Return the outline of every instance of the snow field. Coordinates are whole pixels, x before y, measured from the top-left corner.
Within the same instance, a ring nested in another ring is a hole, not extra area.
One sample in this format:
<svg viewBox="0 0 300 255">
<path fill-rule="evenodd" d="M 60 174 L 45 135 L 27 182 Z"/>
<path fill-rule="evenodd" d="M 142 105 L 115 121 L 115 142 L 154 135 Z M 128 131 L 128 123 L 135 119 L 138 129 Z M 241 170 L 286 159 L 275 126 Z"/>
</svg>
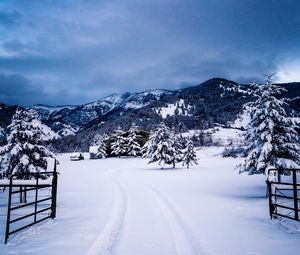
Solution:
<svg viewBox="0 0 300 255">
<path fill-rule="evenodd" d="M 96 254 L 145 255 L 161 254 L 166 255 L 214 254 L 218 255 L 265 254 L 300 254 L 299 235 L 296 231 L 291 234 L 282 227 L 283 225 L 269 219 L 264 176 L 240 175 L 233 169 L 240 159 L 221 158 L 219 154 L 223 148 L 205 148 L 197 151 L 200 164 L 188 170 L 178 165 L 176 169 L 162 169 L 154 164 L 146 165 L 146 160 L 138 158 L 115 158 L 70 162 L 68 154 L 59 155 L 60 165 L 59 186 L 57 219 L 48 221 L 16 234 L 9 241 L 8 245 L 3 245 L 4 221 L 0 216 L 0 255 L 13 254 L 53 254 L 92 255 Z M 1 214 L 4 207 L 0 206 Z"/>
</svg>

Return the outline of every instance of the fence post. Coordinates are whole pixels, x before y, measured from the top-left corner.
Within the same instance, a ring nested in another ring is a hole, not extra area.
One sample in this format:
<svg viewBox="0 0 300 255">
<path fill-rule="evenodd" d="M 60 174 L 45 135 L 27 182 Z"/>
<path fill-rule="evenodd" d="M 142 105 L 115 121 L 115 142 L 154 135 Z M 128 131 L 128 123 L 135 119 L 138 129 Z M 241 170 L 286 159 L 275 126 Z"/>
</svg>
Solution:
<svg viewBox="0 0 300 255">
<path fill-rule="evenodd" d="M 27 189 L 25 185 L 24 190 L 24 198 L 23 196 L 24 200 L 24 203 L 27 203 Z"/>
<path fill-rule="evenodd" d="M 271 182 L 267 180 L 266 182 L 267 184 L 268 189 L 269 201 L 269 210 L 270 218 L 272 219 L 273 208 L 272 201 L 272 195 Z"/>
<path fill-rule="evenodd" d="M 22 187 L 21 185 L 19 189 L 20 191 L 19 196 L 20 200 L 19 198 L 20 201 L 18 202 L 22 203 L 23 202 L 22 193 Z"/>
<path fill-rule="evenodd" d="M 295 212 L 294 217 L 295 215 L 295 220 L 299 221 L 298 203 L 297 184 L 297 179 L 296 170 L 292 170 L 293 180 L 293 186 L 294 202 L 294 208 Z"/>
<path fill-rule="evenodd" d="M 9 237 L 10 227 L 9 229 L 10 223 L 10 219 L 11 205 L 12 193 L 11 195 L 12 191 L 12 180 L 13 176 L 11 176 L 10 179 L 9 191 L 8 200 L 8 205 L 7 218 L 6 227 L 5 240 L 5 244 L 7 244 L 7 241 Z"/>
<path fill-rule="evenodd" d="M 37 206 L 38 202 L 37 204 L 38 198 L 38 182 L 39 176 L 40 175 L 36 174 L 36 185 L 35 200 L 35 210 L 34 219 L 34 223 L 36 222 L 37 216 Z"/>
<path fill-rule="evenodd" d="M 57 171 L 56 166 L 57 162 L 55 158 L 54 167 L 54 171 L 53 175 L 51 197 L 52 195 L 51 208 L 51 217 L 53 220 L 56 216 L 57 199 Z"/>
</svg>

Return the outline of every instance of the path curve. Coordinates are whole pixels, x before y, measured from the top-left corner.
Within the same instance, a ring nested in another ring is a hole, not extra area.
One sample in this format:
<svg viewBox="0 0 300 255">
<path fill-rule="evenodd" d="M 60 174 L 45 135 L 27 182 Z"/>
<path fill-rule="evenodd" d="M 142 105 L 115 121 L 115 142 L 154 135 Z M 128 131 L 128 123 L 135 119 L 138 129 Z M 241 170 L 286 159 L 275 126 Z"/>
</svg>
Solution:
<svg viewBox="0 0 300 255">
<path fill-rule="evenodd" d="M 178 255 L 200 255 L 204 254 L 204 253 L 190 229 L 182 218 L 178 213 L 176 209 L 167 198 L 156 189 L 149 185 L 142 182 L 138 182 L 141 184 L 153 194 L 165 216 L 167 221 L 168 221 L 174 237 L 176 246 L 176 250 Z"/>
<path fill-rule="evenodd" d="M 137 179 L 135 173 L 127 169 L 126 174 L 128 178 L 128 173 L 130 173 L 130 180 L 140 185 L 151 194 L 156 201 L 170 228 L 176 247 L 176 253 L 179 255 L 200 255 L 204 254 L 204 252 L 194 236 L 194 235 L 183 219 L 179 214 L 176 208 L 172 204 L 168 198 L 159 191 L 148 184 Z M 125 175 L 125 171 L 123 171 L 122 174 Z"/>
<path fill-rule="evenodd" d="M 117 171 L 108 171 L 106 175 L 114 185 L 116 192 L 114 204 L 108 221 L 100 235 L 93 243 L 87 254 L 88 255 L 108 255 L 117 254 L 117 246 L 122 243 L 121 235 L 123 226 L 126 222 L 127 201 L 130 196 L 130 192 L 126 192 L 126 188 L 127 186 L 132 188 L 132 183 L 137 184 L 153 198 L 165 221 L 172 236 L 172 242 L 175 247 L 175 251 L 177 255 L 202 255 L 204 253 L 201 247 L 198 243 L 192 232 L 169 199 L 159 191 L 150 185 L 137 179 L 134 173 L 130 170 Z M 140 188 L 136 188 L 135 192 L 142 192 Z M 127 235 L 131 233 L 123 233 Z"/>
<path fill-rule="evenodd" d="M 116 193 L 113 207 L 112 208 L 110 216 L 107 223 L 104 228 L 99 237 L 95 240 L 90 248 L 87 253 L 87 255 L 109 255 L 113 254 L 119 242 L 120 237 L 123 224 L 126 212 L 127 202 L 126 194 L 123 187 L 118 180 L 117 180 L 112 176 L 114 172 L 118 172 L 117 170 L 112 172 L 107 172 L 106 175 L 111 181 L 115 188 Z"/>
</svg>

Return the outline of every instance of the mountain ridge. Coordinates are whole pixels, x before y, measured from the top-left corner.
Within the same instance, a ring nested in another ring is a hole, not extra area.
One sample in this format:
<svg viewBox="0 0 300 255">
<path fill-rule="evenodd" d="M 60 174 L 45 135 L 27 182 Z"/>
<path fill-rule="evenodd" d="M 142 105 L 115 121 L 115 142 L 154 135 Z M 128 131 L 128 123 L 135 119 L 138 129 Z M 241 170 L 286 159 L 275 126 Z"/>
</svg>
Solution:
<svg viewBox="0 0 300 255">
<path fill-rule="evenodd" d="M 233 81 L 222 78 L 212 78 L 200 84 L 183 89 L 173 90 L 160 89 L 148 90 L 140 92 L 119 94 L 112 94 L 95 101 L 81 105 L 49 106 L 41 104 L 26 108 L 36 110 L 38 114 L 38 118 L 61 137 L 65 137 L 72 136 L 73 143 L 78 143 L 81 141 L 88 143 L 96 133 L 111 133 L 119 126 L 124 129 L 128 129 L 132 123 L 134 123 L 147 131 L 153 130 L 162 120 L 171 126 L 175 126 L 182 131 L 193 129 L 200 129 L 212 127 L 218 124 L 225 126 L 234 121 L 242 110 L 242 105 L 254 99 L 251 97 L 251 88 L 250 84 L 240 84 Z M 300 82 L 291 83 L 279 84 L 288 90 L 280 96 L 288 99 L 294 114 L 300 115 Z M 3 127 L 7 126 L 15 108 L 6 108 L 0 109 L 0 117 L 6 115 Z M 3 109 L 7 109 L 7 116 Z"/>
</svg>

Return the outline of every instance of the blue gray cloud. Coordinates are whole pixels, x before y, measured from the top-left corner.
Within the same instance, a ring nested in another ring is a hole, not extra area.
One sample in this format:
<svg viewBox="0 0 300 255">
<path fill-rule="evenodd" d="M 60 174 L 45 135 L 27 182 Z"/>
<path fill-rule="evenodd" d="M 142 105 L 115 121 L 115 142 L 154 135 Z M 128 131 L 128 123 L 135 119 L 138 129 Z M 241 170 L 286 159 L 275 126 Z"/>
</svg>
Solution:
<svg viewBox="0 0 300 255">
<path fill-rule="evenodd" d="M 0 1 L 0 101 L 10 104 L 29 105 L 39 103 L 52 104 L 78 104 L 96 100 L 111 93 L 122 93 L 128 91 L 138 91 L 155 88 L 176 89 L 189 84 L 194 85 L 213 77 L 221 77 L 244 82 L 259 79 L 263 73 L 277 71 L 281 80 L 286 81 L 297 78 L 300 71 L 300 15 L 300 2 L 295 0 L 262 1 L 258 0 L 163 0 L 144 1 L 114 0 L 81 0 L 41 1 L 33 0 L 21 1 Z"/>
</svg>

